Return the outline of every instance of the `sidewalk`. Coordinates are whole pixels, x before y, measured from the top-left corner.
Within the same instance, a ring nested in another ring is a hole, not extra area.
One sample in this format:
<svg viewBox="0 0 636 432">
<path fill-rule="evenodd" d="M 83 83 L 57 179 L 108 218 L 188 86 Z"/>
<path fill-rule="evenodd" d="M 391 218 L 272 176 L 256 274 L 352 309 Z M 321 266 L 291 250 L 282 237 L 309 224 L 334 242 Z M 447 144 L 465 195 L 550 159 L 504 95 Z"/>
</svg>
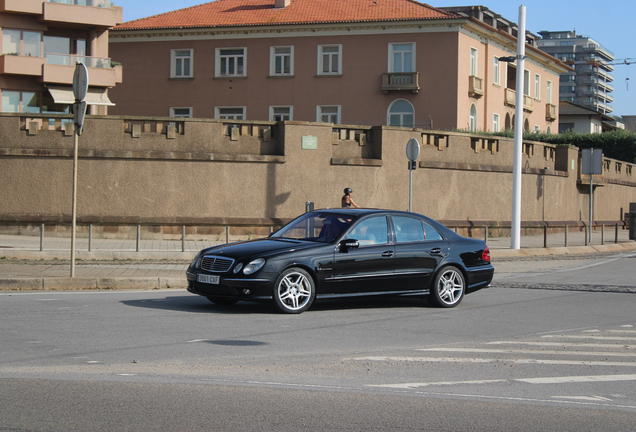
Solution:
<svg viewBox="0 0 636 432">
<path fill-rule="evenodd" d="M 75 277 L 70 279 L 70 238 L 45 238 L 40 252 L 40 236 L 0 235 L 0 291 L 26 290 L 101 289 L 157 289 L 186 287 L 185 271 L 192 258 L 201 249 L 225 242 L 186 240 L 184 244 L 179 240 L 140 240 L 138 252 L 136 240 L 93 239 L 88 251 L 88 238 L 76 239 Z M 512 250 L 510 237 L 488 238 L 487 242 L 494 262 L 499 258 L 529 257 L 543 255 L 588 254 L 611 252 L 636 251 L 636 241 L 629 240 L 627 230 L 618 230 L 618 243 L 615 243 L 616 234 L 613 228 L 605 230 L 604 235 L 599 231 L 594 231 L 591 242 L 585 247 L 585 233 L 572 231 L 568 235 L 568 246 L 565 248 L 565 233 L 547 235 L 548 248 L 544 248 L 544 236 L 522 236 L 520 249 Z"/>
</svg>

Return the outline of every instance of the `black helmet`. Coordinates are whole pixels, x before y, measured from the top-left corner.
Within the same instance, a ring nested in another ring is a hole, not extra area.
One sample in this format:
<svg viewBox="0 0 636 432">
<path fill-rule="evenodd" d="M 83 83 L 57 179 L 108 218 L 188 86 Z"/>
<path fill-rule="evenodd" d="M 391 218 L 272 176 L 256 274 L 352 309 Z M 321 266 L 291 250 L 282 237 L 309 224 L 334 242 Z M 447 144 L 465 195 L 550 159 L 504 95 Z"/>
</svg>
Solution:
<svg viewBox="0 0 636 432">
<path fill-rule="evenodd" d="M 352 193 L 352 189 L 348 187 L 344 189 L 344 194 L 347 195 L 351 193 Z"/>
</svg>

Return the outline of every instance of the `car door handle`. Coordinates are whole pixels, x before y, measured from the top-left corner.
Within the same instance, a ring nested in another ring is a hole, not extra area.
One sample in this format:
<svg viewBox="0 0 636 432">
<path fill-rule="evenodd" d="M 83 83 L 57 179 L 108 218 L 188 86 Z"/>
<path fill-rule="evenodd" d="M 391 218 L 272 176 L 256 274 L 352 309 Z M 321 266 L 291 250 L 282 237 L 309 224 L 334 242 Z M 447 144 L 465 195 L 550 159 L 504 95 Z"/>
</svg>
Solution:
<svg viewBox="0 0 636 432">
<path fill-rule="evenodd" d="M 392 251 L 386 251 L 382 253 L 382 257 L 392 257 L 394 254 L 394 252 Z"/>
<path fill-rule="evenodd" d="M 433 254 L 441 254 L 442 251 L 441 248 L 434 248 L 430 250 L 430 253 Z"/>
</svg>

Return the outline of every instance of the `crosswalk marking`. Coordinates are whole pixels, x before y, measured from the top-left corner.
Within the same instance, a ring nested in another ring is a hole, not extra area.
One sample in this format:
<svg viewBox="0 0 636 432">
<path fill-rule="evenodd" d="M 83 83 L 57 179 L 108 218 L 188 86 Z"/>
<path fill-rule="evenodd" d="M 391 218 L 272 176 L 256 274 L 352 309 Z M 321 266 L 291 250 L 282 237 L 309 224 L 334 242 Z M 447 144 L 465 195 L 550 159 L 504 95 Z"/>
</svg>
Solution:
<svg viewBox="0 0 636 432">
<path fill-rule="evenodd" d="M 537 342 L 515 341 L 495 341 L 493 342 L 486 342 L 485 345 L 502 345 L 506 344 L 521 345 L 551 346 L 568 347 L 576 347 L 599 348 L 621 349 L 630 348 L 634 348 L 635 346 L 628 345 L 622 344 L 603 344 L 581 343 L 555 342 Z"/>
<path fill-rule="evenodd" d="M 499 363 L 506 362 L 516 364 L 533 364 L 556 365 L 573 365 L 598 366 L 636 367 L 636 362 L 617 362 L 595 361 L 558 360 L 544 359 L 496 358 L 477 358 L 455 357 L 420 357 L 398 356 L 369 356 L 350 359 L 357 361 L 382 361 L 386 362 L 390 361 L 407 362 L 434 362 L 457 363 Z"/>
<path fill-rule="evenodd" d="M 377 387 L 394 388 L 411 389 L 434 386 L 468 385 L 497 383 L 504 382 L 520 382 L 530 384 L 559 384 L 568 383 L 607 382 L 630 381 L 636 381 L 636 374 L 626 374 L 624 375 L 573 376 L 553 377 L 521 378 L 515 379 L 504 379 L 482 380 L 465 381 L 435 382 L 407 383 L 386 384 L 376 385 L 366 385 L 369 387 Z M 555 396 L 558 397 L 566 397 L 564 396 Z"/>
<path fill-rule="evenodd" d="M 636 341 L 636 337 L 625 337 L 603 336 L 581 335 L 543 335 L 542 338 L 556 338 L 579 339 L 592 339 L 596 340 L 629 341 Z"/>
<path fill-rule="evenodd" d="M 594 382 L 603 382 L 626 381 L 636 381 L 636 374 L 626 374 L 622 375 L 608 375 L 586 376 L 572 376 L 556 377 L 534 378 L 514 379 L 517 381 L 533 384 L 548 384 L 571 383 Z"/>
<path fill-rule="evenodd" d="M 475 353 L 503 353 L 508 354 L 512 353 L 529 354 L 571 355 L 590 356 L 604 356 L 608 357 L 612 356 L 625 357 L 636 357 L 636 352 L 631 353 L 627 352 L 604 352 L 582 351 L 570 351 L 548 350 L 509 349 L 489 349 L 467 348 L 425 348 L 423 349 L 416 349 L 416 351 L 441 352 L 452 352 Z"/>
</svg>

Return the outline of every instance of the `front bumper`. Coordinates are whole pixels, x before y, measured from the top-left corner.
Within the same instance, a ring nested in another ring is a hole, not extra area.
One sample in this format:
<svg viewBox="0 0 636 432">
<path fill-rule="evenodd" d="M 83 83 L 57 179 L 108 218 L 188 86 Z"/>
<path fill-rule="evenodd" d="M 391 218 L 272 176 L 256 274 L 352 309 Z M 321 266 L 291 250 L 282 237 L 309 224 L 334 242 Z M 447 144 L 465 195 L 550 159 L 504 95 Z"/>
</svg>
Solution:
<svg viewBox="0 0 636 432">
<path fill-rule="evenodd" d="M 197 282 L 197 272 L 186 271 L 186 277 L 188 282 L 188 286 L 187 290 L 192 293 L 211 298 L 240 300 L 251 301 L 267 301 L 273 299 L 273 282 L 267 278 L 236 278 L 220 276 L 219 284 L 214 284 Z"/>
</svg>

